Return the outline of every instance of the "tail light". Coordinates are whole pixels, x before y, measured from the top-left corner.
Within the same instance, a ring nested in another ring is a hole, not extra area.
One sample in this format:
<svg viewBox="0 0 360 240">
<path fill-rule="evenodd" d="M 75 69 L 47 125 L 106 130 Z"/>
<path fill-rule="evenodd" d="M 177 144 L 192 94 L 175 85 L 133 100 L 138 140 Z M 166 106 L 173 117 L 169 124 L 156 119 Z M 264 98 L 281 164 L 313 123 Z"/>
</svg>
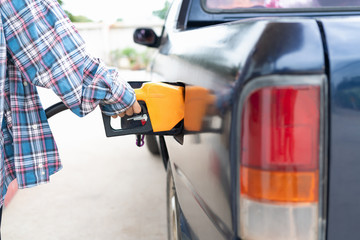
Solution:
<svg viewBox="0 0 360 240">
<path fill-rule="evenodd" d="M 321 158 L 322 107 L 322 87 L 320 82 L 316 84 L 293 84 L 278 86 L 266 86 L 252 90 L 243 101 L 242 105 L 240 145 L 240 234 L 242 239 L 246 240 L 269 239 L 285 240 L 298 239 L 318 239 L 320 229 L 319 220 L 321 216 L 322 202 L 318 200 L 323 196 L 323 188 L 320 184 L 323 168 Z"/>
</svg>

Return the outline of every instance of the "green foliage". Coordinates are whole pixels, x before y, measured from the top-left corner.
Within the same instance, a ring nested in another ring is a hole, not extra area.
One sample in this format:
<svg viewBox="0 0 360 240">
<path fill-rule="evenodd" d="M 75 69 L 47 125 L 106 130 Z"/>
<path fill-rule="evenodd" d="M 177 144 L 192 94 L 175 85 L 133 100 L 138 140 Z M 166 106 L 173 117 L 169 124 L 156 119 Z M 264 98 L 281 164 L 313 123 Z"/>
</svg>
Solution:
<svg viewBox="0 0 360 240">
<path fill-rule="evenodd" d="M 130 62 L 131 66 L 132 65 L 136 62 L 136 60 L 138 54 L 136 50 L 132 48 L 128 48 L 130 47 L 126 48 L 121 51 L 121 55 L 127 57 Z"/>
<path fill-rule="evenodd" d="M 84 16 L 76 16 L 69 12 L 70 11 L 65 10 L 65 12 L 69 18 L 72 22 L 93 22 L 92 20 Z M 63 0 L 57 0 L 60 5 L 63 5 Z"/>
<path fill-rule="evenodd" d="M 134 48 L 128 47 L 127 48 L 121 49 L 117 49 L 110 52 L 110 54 L 111 64 L 119 68 L 129 68 L 134 70 L 145 69 L 149 63 L 150 61 L 150 55 L 152 55 L 152 52 L 148 50 L 141 52 L 136 51 Z M 126 61 L 128 66 L 124 66 L 124 60 Z"/>
<path fill-rule="evenodd" d="M 67 11 L 65 11 L 69 18 L 72 22 L 93 22 L 93 21 L 85 16 L 80 15 L 76 16 Z"/>
<path fill-rule="evenodd" d="M 159 17 L 159 18 L 164 20 L 166 18 L 168 10 L 169 10 L 170 6 L 170 2 L 168 1 L 166 1 L 164 5 L 163 9 L 154 11 L 152 13 L 153 15 Z"/>
</svg>

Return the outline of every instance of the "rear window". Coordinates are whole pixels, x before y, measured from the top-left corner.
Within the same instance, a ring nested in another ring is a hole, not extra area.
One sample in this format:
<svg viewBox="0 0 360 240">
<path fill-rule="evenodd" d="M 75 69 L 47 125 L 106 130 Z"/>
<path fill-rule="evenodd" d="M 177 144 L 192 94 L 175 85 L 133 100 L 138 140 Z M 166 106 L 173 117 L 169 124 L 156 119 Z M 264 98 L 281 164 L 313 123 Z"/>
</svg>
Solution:
<svg viewBox="0 0 360 240">
<path fill-rule="evenodd" d="M 343 8 L 360 7 L 360 0 L 203 0 L 203 5 L 206 10 L 219 12 L 220 11 L 228 12 L 229 11 L 236 11 L 262 9 L 275 9 L 294 10 L 294 11 L 298 10 L 330 8 Z"/>
</svg>

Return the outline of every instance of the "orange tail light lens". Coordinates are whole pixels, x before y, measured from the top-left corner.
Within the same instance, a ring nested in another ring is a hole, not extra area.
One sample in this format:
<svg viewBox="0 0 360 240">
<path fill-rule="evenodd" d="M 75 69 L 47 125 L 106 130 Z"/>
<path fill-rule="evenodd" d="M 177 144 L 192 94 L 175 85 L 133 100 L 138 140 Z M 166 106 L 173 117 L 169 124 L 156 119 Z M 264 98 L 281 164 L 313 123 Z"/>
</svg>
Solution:
<svg viewBox="0 0 360 240">
<path fill-rule="evenodd" d="M 266 171 L 243 167 L 241 169 L 241 194 L 246 195 L 250 198 L 257 200 L 265 200 L 279 202 L 318 202 L 318 171 L 312 172 L 292 172 L 270 171 Z"/>
</svg>

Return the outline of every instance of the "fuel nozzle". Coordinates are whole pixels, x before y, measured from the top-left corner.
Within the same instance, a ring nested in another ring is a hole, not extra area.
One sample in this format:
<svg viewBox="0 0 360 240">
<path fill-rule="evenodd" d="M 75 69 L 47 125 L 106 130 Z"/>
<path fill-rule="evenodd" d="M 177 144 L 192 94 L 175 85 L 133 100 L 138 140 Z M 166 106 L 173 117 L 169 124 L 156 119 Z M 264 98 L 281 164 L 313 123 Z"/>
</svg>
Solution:
<svg viewBox="0 0 360 240">
<path fill-rule="evenodd" d="M 121 119 L 121 129 L 114 129 L 111 125 L 111 118 L 103 114 L 104 125 L 107 137 L 135 134 L 140 135 L 152 134 L 159 135 L 173 135 L 179 132 L 181 127 L 178 127 L 184 118 L 184 87 L 160 82 L 154 83 L 150 82 L 148 83 L 143 83 L 141 87 L 135 89 L 136 96 L 142 109 L 141 113 L 128 117 L 127 115 Z"/>
</svg>

